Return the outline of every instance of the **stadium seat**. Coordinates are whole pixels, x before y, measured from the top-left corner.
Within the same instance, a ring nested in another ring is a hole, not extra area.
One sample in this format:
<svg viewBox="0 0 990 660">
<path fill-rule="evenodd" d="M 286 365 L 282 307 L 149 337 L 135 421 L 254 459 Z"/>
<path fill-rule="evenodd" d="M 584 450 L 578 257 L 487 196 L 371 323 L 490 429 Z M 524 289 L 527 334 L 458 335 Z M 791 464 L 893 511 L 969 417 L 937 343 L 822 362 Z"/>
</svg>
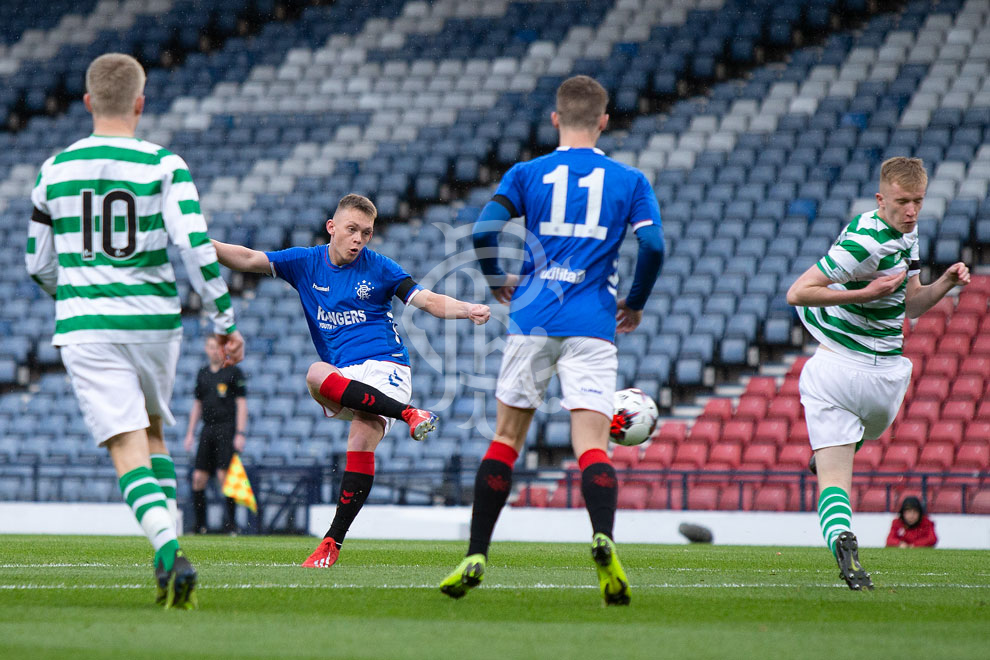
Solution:
<svg viewBox="0 0 990 660">
<path fill-rule="evenodd" d="M 691 442 L 700 443 L 710 446 L 719 440 L 722 435 L 722 426 L 718 421 L 710 419 L 699 419 L 690 430 L 690 438 Z"/>
<path fill-rule="evenodd" d="M 753 377 L 748 382 L 745 390 L 745 394 L 750 395 L 757 395 L 771 400 L 777 393 L 777 385 L 775 381 L 772 377 Z"/>
<path fill-rule="evenodd" d="M 706 460 L 708 451 L 708 444 L 692 441 L 683 443 L 677 446 L 675 452 L 671 465 L 671 469 L 682 470 L 699 470 L 704 464 Z"/>
<path fill-rule="evenodd" d="M 745 447 L 739 469 L 748 471 L 759 470 L 767 470 L 771 469 L 775 466 L 777 449 L 774 445 L 766 444 L 751 444 Z"/>
<path fill-rule="evenodd" d="M 888 504 L 888 495 L 885 488 L 871 487 L 862 491 L 856 504 L 856 510 L 863 512 L 883 512 L 888 511 L 899 504 Z"/>
<path fill-rule="evenodd" d="M 976 442 L 990 438 L 990 420 L 982 420 L 978 419 L 966 424 L 966 429 L 963 438 L 963 442 Z"/>
<path fill-rule="evenodd" d="M 689 488 L 687 501 L 688 509 L 695 510 L 716 510 L 718 506 L 719 489 L 717 486 L 701 485 L 696 484 Z"/>
<path fill-rule="evenodd" d="M 929 437 L 929 442 L 945 442 L 949 443 L 954 447 L 959 445 L 962 441 L 964 430 L 964 422 L 947 420 L 942 419 L 931 426 Z"/>
<path fill-rule="evenodd" d="M 641 484 L 629 484 L 623 486 L 619 489 L 617 506 L 621 509 L 643 509 L 647 508 L 649 493 L 649 486 Z"/>
<path fill-rule="evenodd" d="M 954 421 L 967 422 L 973 419 L 976 414 L 976 402 L 971 400 L 949 400 L 943 406 L 941 415 L 941 419 L 948 421 Z"/>
<path fill-rule="evenodd" d="M 803 411 L 799 397 L 791 396 L 778 395 L 770 401 L 766 415 L 766 419 L 783 419 L 790 425 L 803 416 Z"/>
<path fill-rule="evenodd" d="M 733 417 L 734 420 L 739 420 L 758 421 L 763 419 L 766 415 L 768 404 L 768 399 L 758 395 L 744 395 L 740 399 Z"/>
<path fill-rule="evenodd" d="M 878 470 L 881 466 L 881 460 L 883 453 L 883 447 L 881 443 L 873 441 L 866 441 L 855 454 L 854 461 L 854 471 L 858 472 L 865 471 L 871 472 Z"/>
<path fill-rule="evenodd" d="M 636 468 L 639 461 L 639 446 L 631 446 L 613 445 L 611 460 L 616 469 L 631 468 Z"/>
<path fill-rule="evenodd" d="M 898 442 L 921 446 L 927 441 L 929 424 L 924 420 L 909 419 L 897 424 L 892 435 Z"/>
<path fill-rule="evenodd" d="M 887 448 L 884 454 L 882 465 L 882 469 L 900 472 L 909 472 L 916 466 L 918 455 L 918 446 L 912 443 L 906 443 L 902 442 L 898 439 Z"/>
<path fill-rule="evenodd" d="M 934 514 L 957 513 L 962 513 L 963 499 L 962 489 L 944 486 L 936 490 L 934 497 L 930 501 L 929 511 Z"/>
<path fill-rule="evenodd" d="M 756 492 L 754 497 L 752 509 L 759 511 L 785 511 L 789 509 L 788 492 L 786 487 L 779 485 L 762 485 Z"/>
<path fill-rule="evenodd" d="M 719 442 L 712 446 L 707 461 L 706 470 L 728 470 L 735 469 L 740 465 L 742 454 L 742 444 L 735 442 Z"/>
<path fill-rule="evenodd" d="M 669 467 L 673 459 L 676 447 L 675 443 L 663 440 L 656 436 L 645 449 L 640 464 L 640 469 L 656 469 Z"/>
<path fill-rule="evenodd" d="M 710 418 L 723 423 L 727 422 L 732 416 L 732 402 L 730 398 L 717 397 L 709 400 L 705 405 L 701 414 L 698 419 Z"/>
<path fill-rule="evenodd" d="M 747 419 L 736 419 L 726 424 L 723 428 L 721 437 L 723 442 L 733 442 L 745 445 L 752 441 L 755 427 L 755 423 L 751 420 Z"/>
<path fill-rule="evenodd" d="M 812 453 L 810 446 L 806 444 L 789 443 L 781 447 L 777 459 L 777 467 L 782 470 L 801 471 L 807 469 L 808 462 Z"/>
</svg>

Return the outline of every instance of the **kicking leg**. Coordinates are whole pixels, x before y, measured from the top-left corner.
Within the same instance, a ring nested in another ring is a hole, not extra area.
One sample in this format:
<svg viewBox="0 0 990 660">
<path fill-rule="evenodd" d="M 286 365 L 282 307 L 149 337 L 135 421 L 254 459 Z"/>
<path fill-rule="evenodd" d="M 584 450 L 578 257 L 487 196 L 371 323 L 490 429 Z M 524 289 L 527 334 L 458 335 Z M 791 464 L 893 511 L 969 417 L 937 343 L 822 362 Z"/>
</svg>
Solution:
<svg viewBox="0 0 990 660">
<path fill-rule="evenodd" d="M 332 412 L 339 412 L 341 408 L 349 408 L 353 410 L 402 420 L 409 424 L 411 437 L 416 440 L 423 440 L 431 432 L 435 430 L 438 418 L 428 411 L 421 410 L 400 402 L 386 395 L 376 388 L 356 380 L 348 379 L 335 367 L 323 362 L 318 362 L 311 365 L 307 374 L 307 383 L 311 396 L 318 402 Z"/>
<path fill-rule="evenodd" d="M 857 444 L 847 444 L 822 448 L 815 451 L 818 474 L 819 497 L 818 510 L 820 523 L 825 541 L 835 557 L 840 569 L 840 576 L 852 590 L 873 589 L 872 581 L 859 562 L 857 540 L 851 529 L 852 510 L 849 495 L 852 484 L 853 462 Z"/>
<path fill-rule="evenodd" d="M 617 501 L 618 484 L 615 470 L 605 450 L 611 419 L 596 411 L 577 409 L 571 412 L 572 443 L 582 474 L 582 492 L 592 525 L 593 535 L 592 553 L 599 579 L 601 593 L 606 605 L 627 605 L 630 601 L 630 588 L 628 579 L 618 558 L 613 538 L 613 532 Z"/>
<path fill-rule="evenodd" d="M 511 490 L 513 465 L 524 444 L 526 435 L 535 410 L 516 408 L 497 402 L 496 434 L 480 465 L 476 476 L 469 545 L 466 557 L 458 567 L 444 579 L 440 586 L 442 592 L 456 599 L 461 597 L 481 582 L 486 565 L 487 555 L 496 522 Z"/>
<path fill-rule="evenodd" d="M 323 540 L 318 547 L 302 565 L 306 567 L 319 567 L 328 568 L 336 562 L 344 539 L 351 525 L 366 501 L 373 484 L 375 468 L 374 451 L 384 435 L 384 427 L 379 417 L 357 412 L 351 424 L 345 470 L 342 477 L 338 502 L 334 518 Z"/>
</svg>

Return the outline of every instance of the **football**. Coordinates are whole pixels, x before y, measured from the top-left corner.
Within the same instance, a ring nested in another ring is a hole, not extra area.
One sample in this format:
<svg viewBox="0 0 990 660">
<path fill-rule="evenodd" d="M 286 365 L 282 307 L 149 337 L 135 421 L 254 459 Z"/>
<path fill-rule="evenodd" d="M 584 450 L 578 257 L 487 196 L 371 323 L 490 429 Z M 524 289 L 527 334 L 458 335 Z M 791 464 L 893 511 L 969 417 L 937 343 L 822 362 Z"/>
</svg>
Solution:
<svg viewBox="0 0 990 660">
<path fill-rule="evenodd" d="M 658 409 L 652 398 L 640 389 L 634 388 L 628 388 L 616 392 L 614 400 L 614 414 L 610 434 L 611 441 L 626 446 L 633 446 L 641 444 L 652 434 L 658 419 Z"/>
</svg>

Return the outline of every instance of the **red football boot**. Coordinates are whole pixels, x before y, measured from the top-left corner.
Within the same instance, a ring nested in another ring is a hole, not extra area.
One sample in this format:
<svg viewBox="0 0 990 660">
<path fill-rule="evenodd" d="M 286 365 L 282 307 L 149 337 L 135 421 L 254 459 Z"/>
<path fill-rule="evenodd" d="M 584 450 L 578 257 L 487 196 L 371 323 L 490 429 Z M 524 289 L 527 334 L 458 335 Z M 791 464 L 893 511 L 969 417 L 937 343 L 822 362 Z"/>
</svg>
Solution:
<svg viewBox="0 0 990 660">
<path fill-rule="evenodd" d="M 335 540 L 329 537 L 323 539 L 315 551 L 303 562 L 302 567 L 309 567 L 328 568 L 336 562 L 339 556 L 339 548 Z"/>
</svg>

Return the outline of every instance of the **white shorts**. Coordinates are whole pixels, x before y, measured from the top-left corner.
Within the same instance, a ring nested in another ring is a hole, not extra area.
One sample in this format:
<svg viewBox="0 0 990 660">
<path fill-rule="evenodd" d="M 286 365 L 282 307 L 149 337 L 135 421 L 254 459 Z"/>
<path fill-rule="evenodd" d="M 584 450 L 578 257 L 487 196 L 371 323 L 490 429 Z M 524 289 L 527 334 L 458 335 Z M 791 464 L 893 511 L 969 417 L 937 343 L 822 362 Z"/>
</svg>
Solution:
<svg viewBox="0 0 990 660">
<path fill-rule="evenodd" d="M 68 373 L 86 424 L 98 445 L 121 433 L 147 428 L 150 423 L 149 416 L 161 417 L 165 425 L 175 425 L 175 419 L 169 408 L 181 344 L 181 340 L 164 342 L 115 344 L 105 343 L 70 344 L 61 347 L 61 357 Z"/>
<path fill-rule="evenodd" d="M 409 367 L 392 362 L 369 360 L 362 363 L 340 368 L 341 374 L 347 378 L 361 382 L 376 388 L 388 396 L 406 404 L 411 400 L 412 389 L 411 384 L 411 371 Z M 343 408 L 334 415 L 324 407 L 324 413 L 328 418 L 346 421 L 352 420 L 354 416 L 354 410 L 347 408 Z M 379 415 L 384 425 L 384 432 L 386 435 L 396 420 Z"/>
<path fill-rule="evenodd" d="M 613 343 L 598 338 L 584 337 L 550 337 L 519 335 L 509 335 L 505 346 L 496 391 L 496 398 L 506 405 L 518 408 L 537 408 L 541 403 L 552 375 L 556 371 L 560 380 L 563 407 L 569 410 L 586 409 L 599 412 L 611 419 L 614 412 L 614 398 L 617 370 L 617 349 Z"/>
<path fill-rule="evenodd" d="M 883 366 L 866 365 L 847 358 L 835 352 L 819 348 L 803 368 L 799 380 L 801 402 L 804 406 L 810 443 L 813 449 L 857 443 L 862 439 L 876 439 L 883 433 L 896 417 L 910 382 L 912 362 L 903 357 Z"/>
</svg>

